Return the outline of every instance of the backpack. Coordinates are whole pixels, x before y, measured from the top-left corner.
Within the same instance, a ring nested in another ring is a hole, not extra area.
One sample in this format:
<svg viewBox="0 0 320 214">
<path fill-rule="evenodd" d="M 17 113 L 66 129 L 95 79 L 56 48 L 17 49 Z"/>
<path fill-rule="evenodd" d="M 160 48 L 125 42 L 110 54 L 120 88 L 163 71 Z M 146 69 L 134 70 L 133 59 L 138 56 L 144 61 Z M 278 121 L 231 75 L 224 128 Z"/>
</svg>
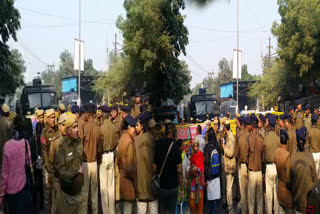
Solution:
<svg viewBox="0 0 320 214">
<path fill-rule="evenodd" d="M 216 149 L 214 149 L 211 154 L 211 164 L 210 171 L 212 176 L 217 176 L 219 174 L 220 170 L 220 159 L 219 154 Z"/>
</svg>

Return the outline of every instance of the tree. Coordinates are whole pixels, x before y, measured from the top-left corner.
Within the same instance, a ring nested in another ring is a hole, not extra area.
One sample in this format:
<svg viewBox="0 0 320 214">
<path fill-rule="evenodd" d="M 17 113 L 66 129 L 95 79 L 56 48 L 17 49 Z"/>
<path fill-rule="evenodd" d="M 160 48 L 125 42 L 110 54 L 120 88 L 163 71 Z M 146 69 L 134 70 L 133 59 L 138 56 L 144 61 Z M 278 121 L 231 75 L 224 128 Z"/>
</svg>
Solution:
<svg viewBox="0 0 320 214">
<path fill-rule="evenodd" d="M 125 0 L 124 7 L 127 12 L 126 19 L 119 17 L 117 25 L 123 34 L 125 59 L 129 63 L 127 75 L 131 77 L 130 83 L 124 84 L 130 86 L 127 89 L 128 94 L 132 94 L 138 90 L 147 93 L 152 93 L 152 97 L 156 97 L 153 104 L 159 104 L 161 100 L 165 100 L 169 97 L 179 102 L 189 91 L 190 73 L 185 69 L 186 67 L 178 58 L 181 53 L 185 54 L 185 48 L 188 43 L 188 31 L 184 24 L 184 18 L 179 11 L 185 7 L 183 0 L 137 0 L 133 1 Z"/>
<path fill-rule="evenodd" d="M 14 41 L 18 41 L 17 40 L 16 32 L 20 29 L 20 14 L 18 10 L 14 6 L 14 0 L 2 0 L 0 3 L 0 49 L 0 95 L 4 96 L 7 95 L 11 95 L 15 92 L 16 88 L 20 86 L 24 82 L 20 79 L 23 79 L 22 75 L 23 71 L 20 66 L 22 64 L 14 64 L 16 63 L 20 63 L 23 61 L 20 54 L 18 57 L 17 52 L 13 53 L 11 52 L 7 43 L 11 37 Z M 17 57 L 19 58 L 17 61 Z"/>
<path fill-rule="evenodd" d="M 272 32 L 278 38 L 278 53 L 281 60 L 284 63 L 285 69 L 293 80 L 303 85 L 314 83 L 315 87 L 319 88 L 316 82 L 320 74 L 319 66 L 320 68 L 320 15 L 319 17 L 320 9 L 319 0 L 278 0 L 279 9 L 279 13 L 281 17 L 281 23 L 274 22 Z M 296 91 L 298 87 L 294 87 L 292 90 Z"/>
<path fill-rule="evenodd" d="M 256 75 L 252 75 L 248 72 L 248 68 L 246 64 L 245 63 L 242 67 L 242 79 L 240 80 L 245 81 L 255 81 L 260 80 L 260 76 Z"/>
</svg>

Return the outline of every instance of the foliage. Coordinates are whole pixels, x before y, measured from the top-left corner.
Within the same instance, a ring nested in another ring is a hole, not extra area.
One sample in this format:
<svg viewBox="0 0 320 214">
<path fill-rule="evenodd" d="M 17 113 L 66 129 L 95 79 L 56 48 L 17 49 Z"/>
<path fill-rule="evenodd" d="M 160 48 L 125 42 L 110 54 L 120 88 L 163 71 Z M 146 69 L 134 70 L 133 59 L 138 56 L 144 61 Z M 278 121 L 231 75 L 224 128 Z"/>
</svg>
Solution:
<svg viewBox="0 0 320 214">
<path fill-rule="evenodd" d="M 185 48 L 188 43 L 188 31 L 184 24 L 185 17 L 181 15 L 180 10 L 184 8 L 184 0 L 138 0 L 132 1 L 126 0 L 124 6 L 127 12 L 126 19 L 120 17 L 117 24 L 119 28 L 123 33 L 124 43 L 125 62 L 131 64 L 124 67 L 129 69 L 125 71 L 127 76 L 131 77 L 130 82 L 122 82 L 123 85 L 127 85 L 126 91 L 130 96 L 136 91 L 147 93 L 152 93 L 152 97 L 156 97 L 153 104 L 159 104 L 160 100 L 165 100 L 170 97 L 176 101 L 181 100 L 185 94 L 189 92 L 190 73 L 185 63 L 181 63 L 178 57 L 181 53 L 185 54 Z M 96 86 L 98 88 L 104 86 Z M 123 87 L 119 85 L 116 87 Z"/>
<path fill-rule="evenodd" d="M 0 3 L 0 65 L 0 95 L 4 96 L 7 95 L 11 95 L 15 92 L 16 88 L 20 86 L 23 82 L 22 73 L 25 71 L 21 68 L 25 66 L 24 65 L 21 55 L 16 51 L 11 52 L 7 43 L 10 38 L 17 42 L 16 32 L 20 29 L 20 14 L 18 10 L 14 6 L 14 0 L 1 0 Z"/>
<path fill-rule="evenodd" d="M 60 60 L 59 69 L 56 71 L 49 69 L 46 70 L 41 73 L 42 81 L 43 79 L 44 84 L 50 85 L 54 85 L 56 91 L 59 98 L 61 96 L 62 78 L 74 76 L 78 76 L 78 71 L 75 71 L 73 66 L 73 58 L 71 54 L 68 50 L 64 50 L 60 55 Z M 92 59 L 86 59 L 84 63 L 84 71 L 81 71 L 81 75 L 86 76 L 96 76 L 100 74 L 100 72 L 95 69 L 94 68 Z"/>
<path fill-rule="evenodd" d="M 285 66 L 285 70 L 289 73 L 289 76 L 304 85 L 308 84 L 317 80 L 320 74 L 319 68 L 320 64 L 320 15 L 319 17 L 320 9 L 319 0 L 278 0 L 279 9 L 279 13 L 281 17 L 281 23 L 274 22 L 272 30 L 273 34 L 278 38 L 278 54 Z"/>
</svg>

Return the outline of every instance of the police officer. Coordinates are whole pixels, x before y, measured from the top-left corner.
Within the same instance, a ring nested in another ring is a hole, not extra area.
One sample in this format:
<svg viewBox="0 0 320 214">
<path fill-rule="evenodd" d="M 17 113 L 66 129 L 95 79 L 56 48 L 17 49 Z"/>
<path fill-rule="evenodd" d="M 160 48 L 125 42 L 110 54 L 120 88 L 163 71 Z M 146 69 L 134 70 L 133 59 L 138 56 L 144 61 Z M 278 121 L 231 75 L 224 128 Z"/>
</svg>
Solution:
<svg viewBox="0 0 320 214">
<path fill-rule="evenodd" d="M 289 174 L 287 184 L 291 188 L 293 199 L 293 209 L 298 213 L 306 213 L 307 198 L 307 194 L 310 189 L 317 180 L 316 169 L 315 163 L 312 156 L 309 152 L 305 151 L 306 133 L 307 131 L 305 127 L 301 127 L 296 133 L 297 137 L 297 141 L 298 151 L 292 154 L 290 164 L 290 170 L 286 173 Z"/>
<path fill-rule="evenodd" d="M 304 118 L 304 114 L 302 110 L 302 104 L 299 100 L 297 103 L 297 107 L 293 115 L 293 118 L 295 122 L 295 126 L 296 130 L 299 130 L 303 125 L 304 127 L 304 122 L 303 124 Z"/>
<path fill-rule="evenodd" d="M 134 105 L 133 106 L 132 116 L 135 118 L 140 114 L 141 100 L 141 95 L 138 91 L 135 95 L 135 97 L 133 101 Z"/>
<path fill-rule="evenodd" d="M 73 105 L 71 108 L 71 113 L 75 115 L 77 120 L 79 120 L 80 114 L 80 107 L 77 105 Z"/>
<path fill-rule="evenodd" d="M 67 114 L 65 113 L 61 115 L 60 116 L 58 122 L 59 134 L 54 137 L 50 146 L 49 153 L 49 174 L 51 179 L 52 189 L 52 213 L 55 213 L 56 205 L 56 197 L 57 193 L 59 190 L 60 189 L 59 182 L 55 176 L 54 174 L 53 167 L 56 151 L 57 151 L 59 147 L 61 142 L 62 142 L 63 138 L 66 134 L 66 130 L 65 123 L 67 116 Z"/>
<path fill-rule="evenodd" d="M 246 118 L 242 115 L 239 120 L 240 122 L 241 130 L 242 130 L 238 137 L 236 145 L 236 149 L 235 154 L 237 161 L 239 165 L 239 179 L 240 189 L 241 199 L 240 204 L 242 214 L 243 213 L 248 213 L 248 202 L 247 198 L 248 186 L 248 172 L 247 168 L 248 160 L 248 138 L 250 134 L 251 128 L 251 122 L 250 118 Z"/>
<path fill-rule="evenodd" d="M 255 200 L 257 204 L 257 214 L 263 214 L 263 195 L 262 174 L 262 170 L 264 166 L 265 162 L 265 156 L 264 141 L 262 137 L 258 132 L 257 127 L 258 129 L 258 120 L 254 114 L 250 114 L 250 118 L 252 125 L 252 133 L 248 136 L 248 176 L 249 180 L 248 187 L 248 200 L 249 214 L 255 214 Z"/>
<path fill-rule="evenodd" d="M 227 198 L 228 210 L 230 214 L 234 214 L 232 189 L 234 180 L 234 174 L 236 170 L 235 148 L 235 140 L 231 129 L 230 128 L 230 122 L 229 120 L 225 120 L 223 126 L 223 130 L 225 134 L 226 138 L 226 143 L 224 144 L 223 142 L 222 147 L 222 148 L 224 152 L 224 166 L 226 174 L 226 190 Z"/>
<path fill-rule="evenodd" d="M 320 108 L 319 110 L 320 105 L 319 104 L 315 106 L 314 112 L 319 118 L 320 112 Z M 320 117 L 317 122 L 317 127 L 320 131 Z"/>
<path fill-rule="evenodd" d="M 114 125 L 116 129 L 115 130 L 117 135 L 117 139 L 120 139 L 120 134 L 122 127 L 122 119 L 120 115 L 118 113 L 118 107 L 117 105 L 113 105 L 111 108 L 110 118 Z"/>
<path fill-rule="evenodd" d="M 305 114 L 303 119 L 304 123 L 304 125 L 307 129 L 308 133 L 311 128 L 312 126 L 311 120 L 311 116 L 310 112 L 311 108 L 310 104 L 307 104 L 305 107 Z"/>
<path fill-rule="evenodd" d="M 318 175 L 319 173 L 320 155 L 320 131 L 317 127 L 317 122 L 319 118 L 316 114 L 312 114 L 311 119 L 312 124 L 312 128 L 310 128 L 307 135 L 309 140 L 308 141 L 310 145 L 307 145 L 307 151 L 309 151 L 311 152 L 315 162 L 316 166 L 316 171 Z"/>
<path fill-rule="evenodd" d="M 278 199 L 279 203 L 279 214 L 284 214 L 288 213 L 291 214 L 292 212 L 292 194 L 287 184 L 287 171 L 290 167 L 290 153 L 288 152 L 286 147 L 289 137 L 288 133 L 284 130 L 282 129 L 280 132 L 280 146 L 276 149 L 275 154 L 275 161 L 277 172 L 278 177 L 277 194 Z"/>
<path fill-rule="evenodd" d="M 85 199 L 83 191 L 84 176 L 83 172 L 82 161 L 83 147 L 80 140 L 78 136 L 78 124 L 75 115 L 69 114 L 66 118 L 65 125 L 67 134 L 63 137 L 58 149 L 55 154 L 54 163 L 53 169 L 56 176 L 60 182 L 61 187 L 61 191 L 58 191 L 56 199 L 56 214 L 65 213 L 76 213 L 83 214 L 87 213 Z"/>
<path fill-rule="evenodd" d="M 239 127 L 241 127 L 239 119 L 240 119 L 241 115 L 238 113 L 236 113 L 234 120 L 236 124 L 236 139 L 238 137 L 241 131 L 241 128 Z"/>
<path fill-rule="evenodd" d="M 5 103 L 4 103 L 1 108 L 0 125 L 0 170 L 2 167 L 3 149 L 5 142 L 12 138 L 13 127 L 12 123 L 8 118 L 10 114 L 10 107 Z"/>
<path fill-rule="evenodd" d="M 53 109 L 49 109 L 45 111 L 46 117 L 46 122 L 45 126 L 42 131 L 41 136 L 41 145 L 42 155 L 44 163 L 43 174 L 44 182 L 43 180 L 44 186 L 44 214 L 51 213 L 52 199 L 52 193 L 51 178 L 49 172 L 49 150 L 52 142 L 55 137 L 59 134 L 58 132 L 58 128 L 56 125 L 56 121 L 55 112 Z"/>
<path fill-rule="evenodd" d="M 272 214 L 273 212 L 272 208 L 274 207 L 274 213 L 278 213 L 278 203 L 276 191 L 276 185 L 277 173 L 275 164 L 274 159 L 274 155 L 275 151 L 279 146 L 280 142 L 280 138 L 279 137 L 275 132 L 276 119 L 274 115 L 273 115 L 268 118 L 269 124 L 269 131 L 267 135 L 266 135 L 264 139 L 264 143 L 266 158 L 266 202 L 267 214 Z"/>
<path fill-rule="evenodd" d="M 100 127 L 100 133 L 102 140 L 102 162 L 100 166 L 100 182 L 101 200 L 103 213 L 107 213 L 114 214 L 115 212 L 115 184 L 116 186 L 115 179 L 115 152 L 117 145 L 116 133 L 114 125 L 111 121 L 108 114 L 111 112 L 111 108 L 107 106 L 102 106 L 102 111 L 107 114 L 103 123 Z"/>
<path fill-rule="evenodd" d="M 134 144 L 136 121 L 132 116 L 129 115 L 125 118 L 123 127 L 124 131 L 120 139 L 118 150 L 118 164 L 120 175 L 120 194 L 123 205 L 124 213 L 131 214 L 133 209 L 133 205 L 136 200 L 135 190 L 136 172 L 136 162 Z"/>
<path fill-rule="evenodd" d="M 123 119 L 131 113 L 131 108 L 128 106 L 121 106 L 120 109 L 120 115 L 122 118 L 122 120 L 125 120 Z"/>
<path fill-rule="evenodd" d="M 287 145 L 286 147 L 290 155 L 297 150 L 296 135 L 296 130 L 294 126 L 294 123 L 290 114 L 286 113 L 285 114 L 284 127 L 287 132 L 289 138 L 288 139 Z"/>
<path fill-rule="evenodd" d="M 97 160 L 100 155 L 99 150 L 99 146 L 101 146 L 100 129 L 99 125 L 96 122 L 94 116 L 97 110 L 97 106 L 93 103 L 89 103 L 84 106 L 86 118 L 87 121 L 79 128 L 83 130 L 80 136 L 82 140 L 83 145 L 84 149 L 84 161 L 83 165 L 84 173 L 84 182 L 85 202 L 88 202 L 87 198 L 91 198 L 91 208 L 93 214 L 97 214 L 98 212 L 98 169 Z M 86 203 L 86 208 L 89 205 Z"/>
<path fill-rule="evenodd" d="M 263 114 L 259 114 L 258 130 L 258 133 L 264 138 L 266 136 L 266 132 L 265 127 L 266 119 L 264 115 Z"/>
</svg>

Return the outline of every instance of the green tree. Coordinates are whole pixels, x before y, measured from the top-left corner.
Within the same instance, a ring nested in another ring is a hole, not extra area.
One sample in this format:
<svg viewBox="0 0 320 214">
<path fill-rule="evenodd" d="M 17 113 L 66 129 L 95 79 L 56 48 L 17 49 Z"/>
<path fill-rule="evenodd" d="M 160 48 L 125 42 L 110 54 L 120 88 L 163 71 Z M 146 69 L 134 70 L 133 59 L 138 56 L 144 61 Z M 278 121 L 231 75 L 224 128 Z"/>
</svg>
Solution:
<svg viewBox="0 0 320 214">
<path fill-rule="evenodd" d="M 285 69 L 289 74 L 291 80 L 299 83 L 303 85 L 309 85 L 313 82 L 315 87 L 318 87 L 316 81 L 320 74 L 320 36 L 320 9 L 319 0 L 278 0 L 279 9 L 279 13 L 281 17 L 281 23 L 274 22 L 272 32 L 278 38 L 278 53 L 281 60 L 284 63 Z M 291 89 L 295 90 L 299 87 L 295 87 Z"/>
<path fill-rule="evenodd" d="M 18 10 L 14 6 L 14 0 L 1 0 L 0 3 L 0 63 L 0 96 L 10 95 L 14 94 L 15 90 L 23 83 L 23 79 L 22 75 L 23 71 L 19 65 L 14 63 L 19 63 L 23 61 L 20 55 L 18 56 L 18 52 L 11 52 L 7 43 L 11 37 L 14 41 L 18 41 L 17 40 L 16 32 L 20 29 L 20 14 Z M 19 56 L 20 56 L 20 60 L 16 60 Z"/>
<path fill-rule="evenodd" d="M 117 25 L 123 34 L 124 42 L 124 52 L 130 65 L 126 75 L 131 77 L 127 93 L 132 94 L 136 89 L 148 93 L 152 93 L 152 97 L 156 97 L 154 104 L 159 104 L 160 100 L 165 100 L 170 97 L 176 101 L 181 100 L 185 94 L 189 93 L 190 72 L 186 71 L 185 66 L 178 58 L 181 53 L 185 54 L 185 48 L 188 43 L 188 31 L 184 24 L 185 17 L 180 12 L 185 6 L 183 0 L 138 0 L 132 1 L 126 0 L 124 6 L 127 14 L 125 19 L 120 17 Z"/>
</svg>

